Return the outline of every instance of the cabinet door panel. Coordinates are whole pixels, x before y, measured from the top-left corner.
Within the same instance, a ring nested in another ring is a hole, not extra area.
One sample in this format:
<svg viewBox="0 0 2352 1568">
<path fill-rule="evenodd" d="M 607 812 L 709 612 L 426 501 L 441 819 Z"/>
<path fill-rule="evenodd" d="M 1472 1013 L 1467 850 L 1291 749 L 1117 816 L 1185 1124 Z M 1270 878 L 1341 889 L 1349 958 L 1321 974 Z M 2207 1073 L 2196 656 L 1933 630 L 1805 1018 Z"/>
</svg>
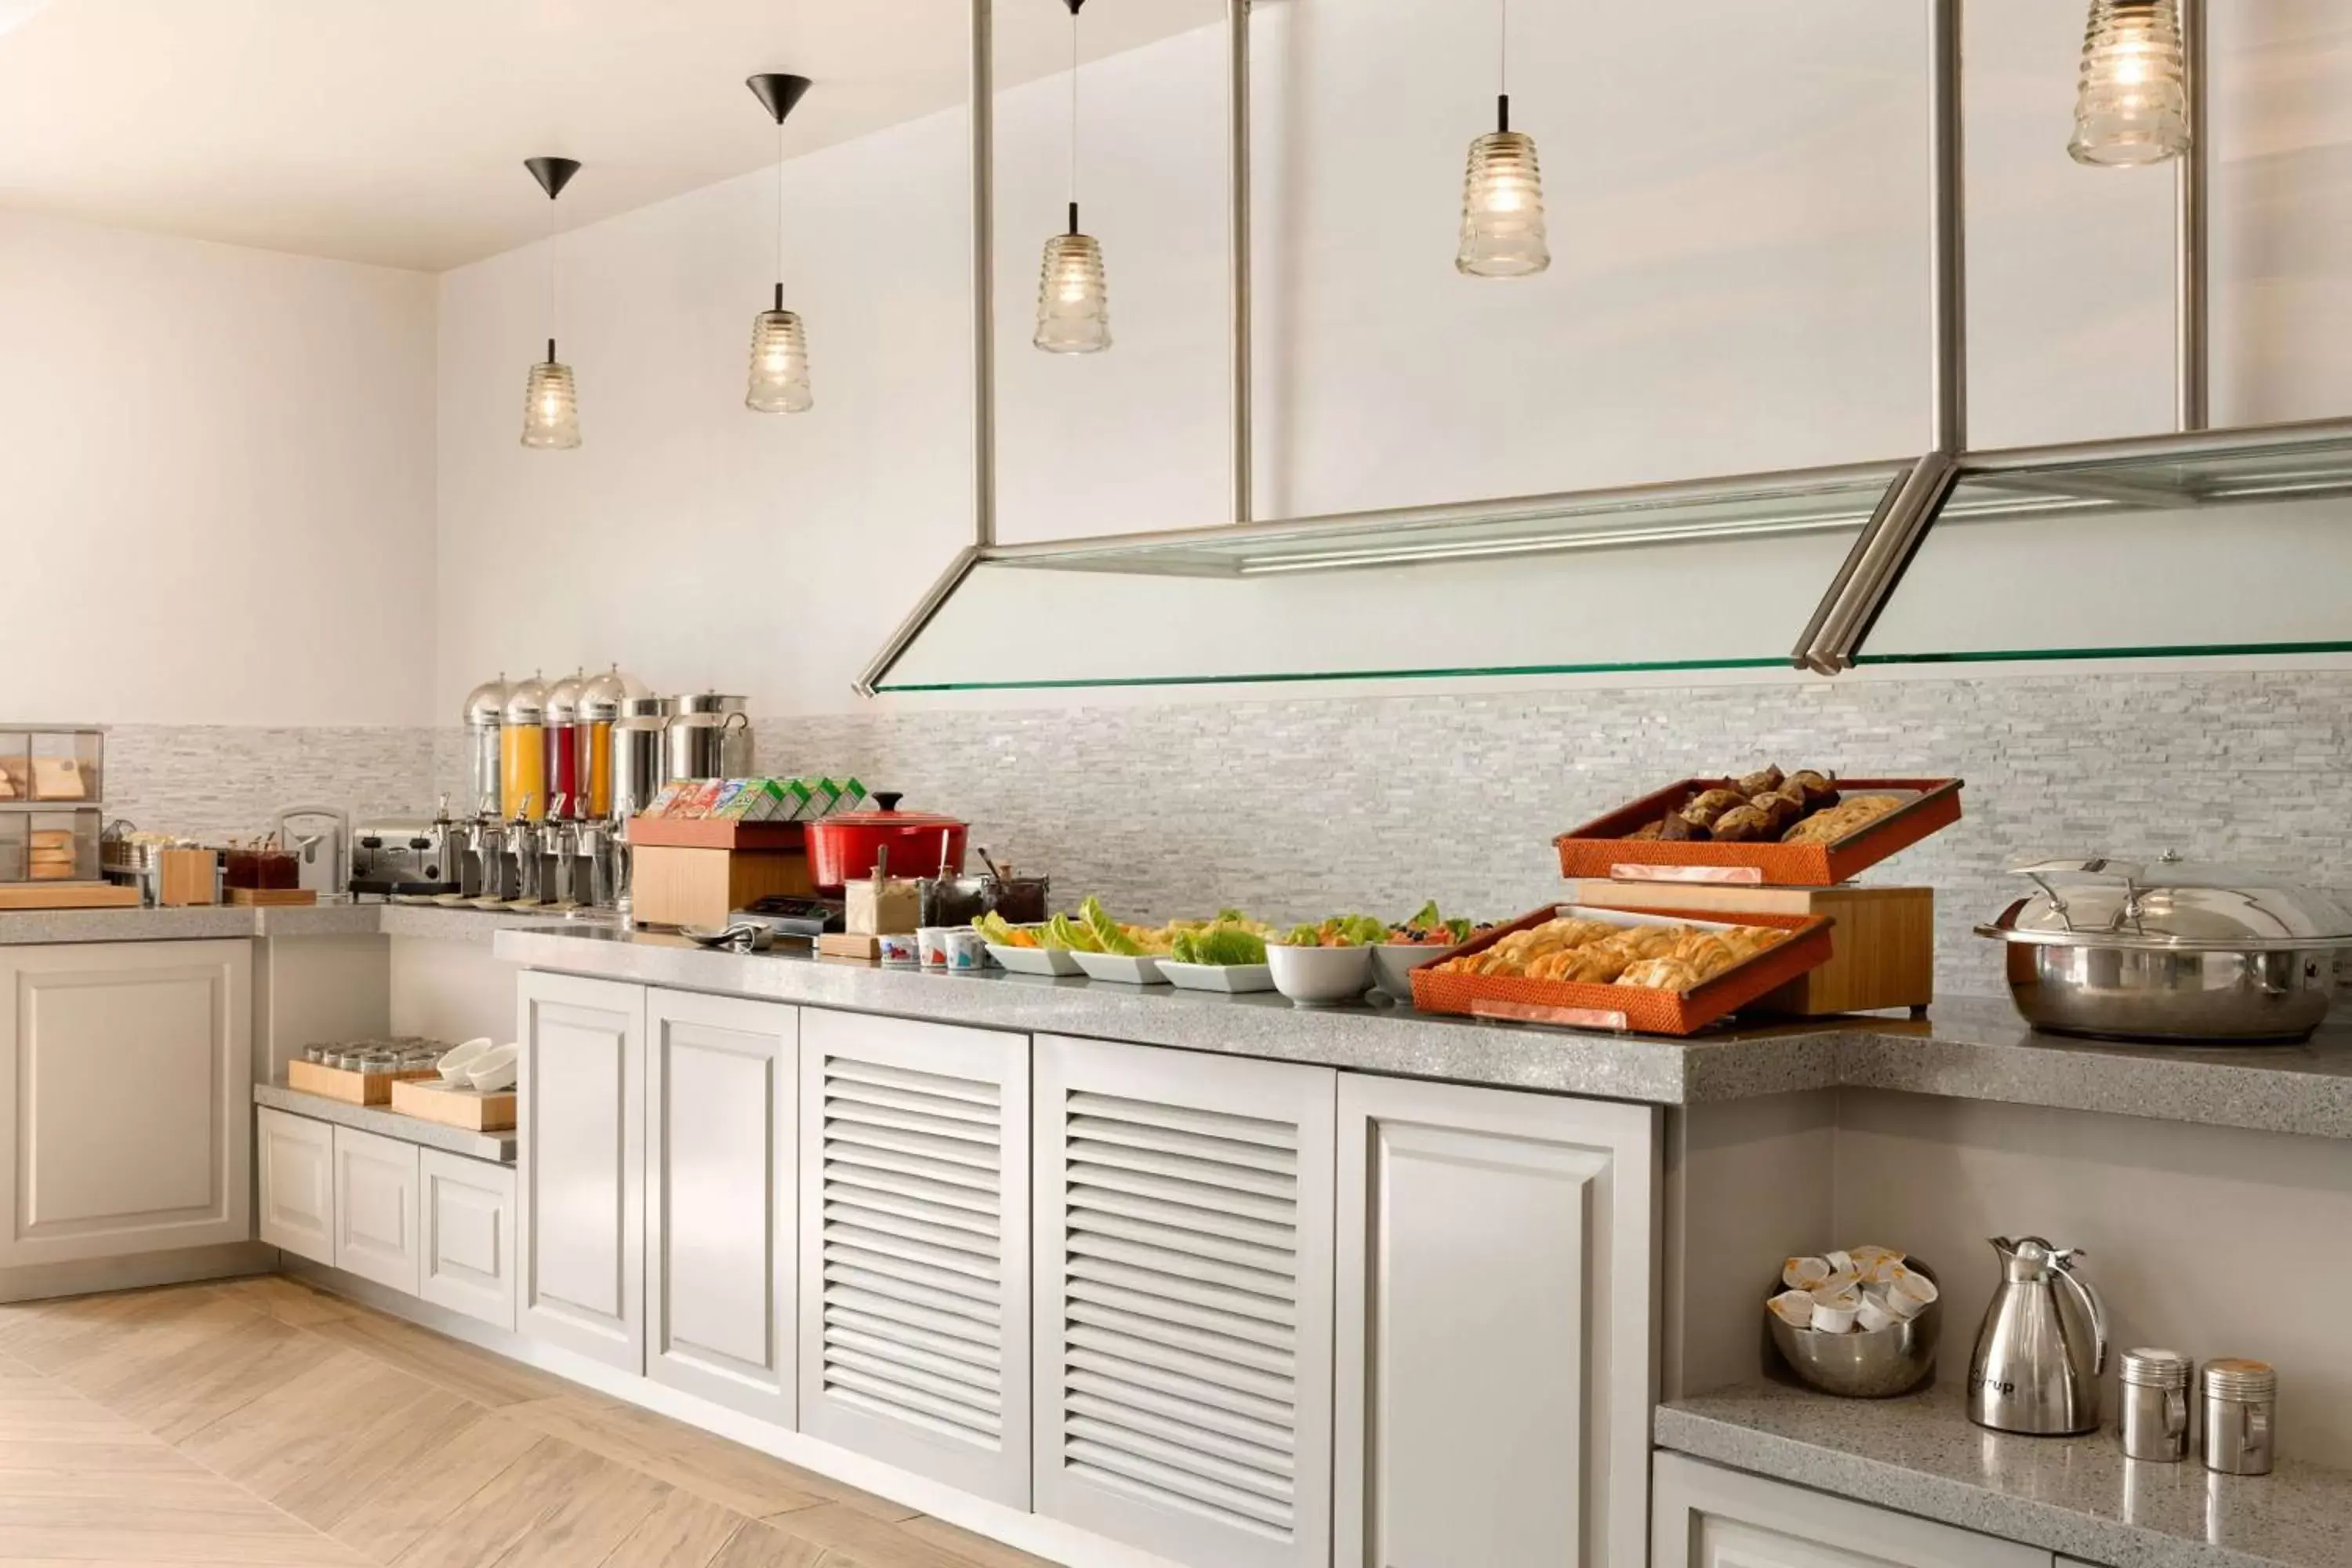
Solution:
<svg viewBox="0 0 2352 1568">
<path fill-rule="evenodd" d="M 335 1267 L 414 1296 L 419 1282 L 418 1198 L 419 1151 L 415 1146 L 344 1127 L 334 1128 L 335 1177 Z"/>
<path fill-rule="evenodd" d="M 1329 1562 L 1334 1074 L 1327 1069 L 1040 1037 L 1036 1047 L 1036 1510 L 1177 1561 L 1240 1568 L 1304 1568 Z"/>
<path fill-rule="evenodd" d="M 424 1300 L 509 1331 L 515 1326 L 516 1178 L 513 1169 L 425 1148 L 420 1152 L 421 1258 L 418 1294 Z"/>
<path fill-rule="evenodd" d="M 1346 1562 L 1639 1562 L 1647 1522 L 1648 1415 L 1654 1384 L 1652 1325 L 1656 1112 L 1645 1108 L 1343 1074 L 1339 1089 L 1338 1557 Z"/>
<path fill-rule="evenodd" d="M 1796 1487 L 1663 1451 L 1656 1456 L 1652 1568 L 2053 1568 L 2053 1554 L 2045 1551 Z"/>
<path fill-rule="evenodd" d="M 0 1267 L 62 1262 L 247 1240 L 250 1234 L 250 942 L 208 942 L 19 948 L 0 952 L 0 1133 L 8 1142 L 0 1169 L 7 1225 L 0 1234 Z"/>
<path fill-rule="evenodd" d="M 332 1126 L 265 1107 L 257 1110 L 257 1154 L 259 1207 L 257 1232 L 259 1240 L 325 1265 L 334 1264 Z"/>
<path fill-rule="evenodd" d="M 793 1312 L 798 1014 L 786 1005 L 656 990 L 648 994 L 649 1197 L 646 1223 L 649 1376 L 783 1426 L 793 1426 L 795 1401 Z"/>
<path fill-rule="evenodd" d="M 1029 1048 L 1026 1036 L 811 1009 L 802 1014 L 800 1415 L 803 1431 L 1013 1507 L 1030 1505 Z"/>
<path fill-rule="evenodd" d="M 522 1331 L 636 1373 L 644 1371 L 644 1211 L 645 1072 L 643 987 L 529 972 L 519 979 L 520 1056 L 517 1129 L 522 1155 Z"/>
</svg>

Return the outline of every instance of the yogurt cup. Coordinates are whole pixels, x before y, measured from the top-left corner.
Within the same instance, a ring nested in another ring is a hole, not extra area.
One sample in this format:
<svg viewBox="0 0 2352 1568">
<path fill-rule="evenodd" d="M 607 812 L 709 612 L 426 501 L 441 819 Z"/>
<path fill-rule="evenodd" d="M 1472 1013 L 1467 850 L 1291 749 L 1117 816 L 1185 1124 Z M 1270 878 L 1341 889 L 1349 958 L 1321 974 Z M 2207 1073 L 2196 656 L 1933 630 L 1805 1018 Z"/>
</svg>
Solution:
<svg viewBox="0 0 2352 1568">
<path fill-rule="evenodd" d="M 987 966 L 988 957 L 984 942 L 977 931 L 970 927 L 950 928 L 944 932 L 946 967 L 956 972 L 975 972 Z"/>
</svg>

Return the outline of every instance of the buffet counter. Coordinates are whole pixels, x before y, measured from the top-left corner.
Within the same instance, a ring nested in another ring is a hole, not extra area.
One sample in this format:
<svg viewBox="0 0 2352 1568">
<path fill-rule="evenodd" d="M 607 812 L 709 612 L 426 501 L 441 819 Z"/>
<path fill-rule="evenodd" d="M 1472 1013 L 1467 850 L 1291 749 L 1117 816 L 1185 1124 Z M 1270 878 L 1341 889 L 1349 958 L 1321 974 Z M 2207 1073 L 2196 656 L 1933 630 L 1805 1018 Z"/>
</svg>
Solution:
<svg viewBox="0 0 2352 1568">
<path fill-rule="evenodd" d="M 0 910 L 0 947 L 49 944 L 285 937 L 386 935 L 487 944 L 497 931 L 549 924 L 549 914 L 339 900 L 311 906 L 267 908 L 216 906 L 111 910 Z M 580 917 L 576 923 L 587 927 L 610 925 L 615 917 L 599 913 Z"/>
<path fill-rule="evenodd" d="M 2352 1021 L 2331 1022 L 2309 1045 L 2200 1049 L 2067 1039 L 2032 1031 L 2003 998 L 1939 1000 L 1928 1020 L 1869 1016 L 1741 1028 L 1682 1040 L 1487 1023 L 1382 1007 L 1301 1008 L 1271 993 L 1238 996 L 1004 973 L 951 973 L 815 960 L 792 950 L 750 955 L 704 949 L 680 938 L 611 928 L 583 930 L 523 923 L 496 933 L 496 955 L 524 967 L 647 984 L 963 1025 L 1112 1040 L 1466 1084 L 1673 1105 L 1732 1101 L 1790 1092 L 1852 1087 L 2352 1140 Z"/>
</svg>

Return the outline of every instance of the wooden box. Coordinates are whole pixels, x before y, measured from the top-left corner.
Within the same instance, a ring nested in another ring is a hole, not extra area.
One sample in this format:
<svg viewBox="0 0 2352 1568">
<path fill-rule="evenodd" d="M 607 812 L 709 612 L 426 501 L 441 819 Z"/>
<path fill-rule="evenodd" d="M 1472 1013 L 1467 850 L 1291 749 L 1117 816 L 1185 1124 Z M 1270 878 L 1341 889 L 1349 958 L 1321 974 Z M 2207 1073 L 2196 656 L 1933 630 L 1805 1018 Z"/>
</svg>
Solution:
<svg viewBox="0 0 2352 1568">
<path fill-rule="evenodd" d="M 159 907 L 188 907 L 215 905 L 219 900 L 218 855 L 212 849 L 166 848 L 159 851 L 155 894 Z"/>
<path fill-rule="evenodd" d="M 721 927 L 734 910 L 771 895 L 808 896 L 814 892 L 806 859 L 804 829 L 799 824 L 754 824 L 720 819 L 681 820 L 639 817 L 630 821 L 632 911 L 637 925 Z"/>
<path fill-rule="evenodd" d="M 1672 910 L 1718 912 L 1724 915 L 1823 915 L 1835 921 L 1836 939 L 1831 961 L 1751 1003 L 1748 1011 L 1803 1016 L 1897 1008 L 1925 1009 L 1934 997 L 1934 889 L 1923 887 L 1769 888 L 1584 879 L 1572 883 L 1574 901 L 1587 905 L 1647 911 Z"/>
<path fill-rule="evenodd" d="M 395 1080 L 391 1089 L 391 1107 L 396 1112 L 473 1131 L 492 1132 L 512 1130 L 516 1124 L 516 1092 L 511 1089 L 486 1093 L 467 1085 L 446 1083 L 437 1078 Z"/>
<path fill-rule="evenodd" d="M 288 1084 L 290 1089 L 352 1104 L 387 1106 L 391 1103 L 393 1087 L 397 1080 L 438 1077 L 437 1069 L 430 1064 L 403 1073 L 364 1074 L 297 1059 L 288 1063 Z"/>
<path fill-rule="evenodd" d="M 143 895 L 138 887 L 100 882 L 37 882 L 23 884 L 0 884 L 0 910 L 30 910 L 134 909 L 143 905 Z"/>
</svg>

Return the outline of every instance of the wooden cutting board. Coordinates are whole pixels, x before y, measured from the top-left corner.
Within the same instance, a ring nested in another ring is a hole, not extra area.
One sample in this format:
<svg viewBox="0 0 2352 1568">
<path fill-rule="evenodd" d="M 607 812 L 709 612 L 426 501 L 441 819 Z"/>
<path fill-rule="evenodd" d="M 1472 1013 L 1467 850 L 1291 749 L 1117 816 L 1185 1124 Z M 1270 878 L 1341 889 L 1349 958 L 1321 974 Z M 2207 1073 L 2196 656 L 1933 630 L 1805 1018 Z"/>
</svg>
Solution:
<svg viewBox="0 0 2352 1568">
<path fill-rule="evenodd" d="M 288 1063 L 288 1087 L 296 1090 L 353 1104 L 384 1106 L 391 1104 L 394 1087 L 400 1080 L 437 1077 L 437 1071 L 431 1064 L 404 1074 L 369 1074 L 325 1067 L 305 1060 L 292 1060 Z"/>
</svg>

